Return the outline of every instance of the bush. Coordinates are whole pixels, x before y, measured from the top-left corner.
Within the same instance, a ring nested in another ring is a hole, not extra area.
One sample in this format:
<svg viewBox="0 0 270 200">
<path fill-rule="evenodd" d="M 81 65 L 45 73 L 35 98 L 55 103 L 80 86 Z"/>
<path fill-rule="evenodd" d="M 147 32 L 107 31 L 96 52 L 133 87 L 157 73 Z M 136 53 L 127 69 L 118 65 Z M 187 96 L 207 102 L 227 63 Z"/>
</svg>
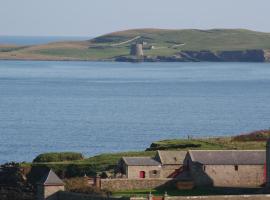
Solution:
<svg viewBox="0 0 270 200">
<path fill-rule="evenodd" d="M 34 162 L 38 163 L 51 162 L 55 162 L 70 161 L 79 160 L 83 159 L 83 155 L 81 153 L 69 152 L 62 152 L 58 153 L 46 153 L 38 155 L 33 161 Z"/>
<path fill-rule="evenodd" d="M 110 194 L 110 192 L 105 190 L 102 190 L 98 188 L 91 186 L 88 184 L 88 180 L 85 178 L 73 178 L 65 180 L 65 187 L 67 191 L 72 192 L 79 193 L 90 194 L 106 196 L 106 195 Z"/>
<path fill-rule="evenodd" d="M 266 140 L 270 138 L 270 130 L 262 130 L 258 131 L 255 131 L 247 134 L 243 134 L 236 136 L 231 139 L 234 141 L 240 142 L 244 142 L 251 141 L 258 142 L 262 141 L 263 142 L 268 141 Z"/>
</svg>

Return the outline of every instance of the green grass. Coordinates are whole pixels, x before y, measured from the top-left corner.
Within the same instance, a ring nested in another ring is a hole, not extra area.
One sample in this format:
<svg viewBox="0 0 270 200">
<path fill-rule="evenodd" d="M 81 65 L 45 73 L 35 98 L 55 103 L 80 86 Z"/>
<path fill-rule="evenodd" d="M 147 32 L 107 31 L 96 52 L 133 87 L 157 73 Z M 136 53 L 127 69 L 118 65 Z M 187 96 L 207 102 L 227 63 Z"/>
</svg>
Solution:
<svg viewBox="0 0 270 200">
<path fill-rule="evenodd" d="M 32 163 L 21 163 L 21 167 L 27 168 L 32 167 L 47 167 L 52 169 L 58 174 L 64 174 L 68 177 L 76 177 L 83 176 L 86 174 L 90 176 L 95 176 L 97 172 L 98 173 L 105 171 L 113 171 L 116 166 L 120 158 L 124 156 L 154 156 L 156 152 L 148 151 L 141 151 L 137 152 L 128 152 L 114 153 L 102 154 L 81 160 L 72 161 L 54 162 Z"/>
<path fill-rule="evenodd" d="M 132 196 L 145 197 L 149 195 L 150 193 L 155 196 L 162 196 L 166 193 L 170 196 L 191 196 L 210 195 L 217 195 L 221 193 L 212 189 L 201 189 L 183 190 L 179 190 L 172 188 L 166 188 L 168 189 L 162 188 L 164 189 L 154 189 L 150 190 L 150 189 L 139 190 L 123 191 L 113 192 L 113 196 L 132 197 Z"/>
<path fill-rule="evenodd" d="M 201 30 L 190 29 L 182 30 L 143 29 L 138 29 L 136 30 L 130 30 L 119 32 L 113 34 L 109 34 L 96 38 L 100 41 L 107 41 L 110 40 L 110 43 L 117 42 L 121 42 L 133 38 L 137 36 L 141 36 L 143 41 L 145 41 L 155 46 L 161 46 L 170 47 L 175 44 L 186 44 L 183 46 L 179 47 L 179 49 L 186 50 L 210 50 L 214 51 L 223 50 L 235 50 L 258 49 L 270 49 L 270 33 L 266 33 L 258 32 L 242 29 L 223 29 Z M 101 42 L 98 44 L 102 44 Z"/>
<path fill-rule="evenodd" d="M 68 161 L 81 160 L 83 159 L 83 155 L 81 153 L 71 152 L 54 152 L 50 153 L 44 153 L 37 156 L 37 157 L 32 161 L 37 163 L 52 162 L 57 162 Z"/>
<path fill-rule="evenodd" d="M 217 195 L 230 195 L 251 194 L 257 194 L 255 193 L 261 190 L 261 188 L 220 188 L 210 187 L 208 188 L 195 188 L 191 190 L 179 190 L 175 188 L 171 188 L 153 189 L 151 190 L 147 189 L 143 190 L 139 190 L 123 191 L 113 192 L 113 196 L 132 197 L 136 196 L 137 197 L 145 197 L 149 195 L 150 193 L 155 196 L 162 196 L 166 193 L 170 196 L 196 196 Z"/>
<path fill-rule="evenodd" d="M 124 55 L 128 55 L 130 51 L 126 48 L 115 48 L 107 47 L 109 48 L 99 49 L 95 48 L 83 49 L 71 49 L 73 48 L 66 49 L 62 48 L 52 49 L 45 49 L 34 51 L 32 51 L 33 54 L 37 54 L 53 56 L 62 57 L 67 57 L 76 59 L 91 60 L 111 59 L 115 57 L 115 56 Z"/>
<path fill-rule="evenodd" d="M 0 47 L 0 53 L 3 52 L 10 52 L 20 50 L 27 48 L 27 46 L 16 46 L 12 47 Z"/>
<path fill-rule="evenodd" d="M 133 157 L 140 156 L 154 156 L 155 154 L 155 152 L 151 151 L 141 151 L 137 152 L 130 152 L 114 153 L 102 154 L 92 157 L 82 160 L 77 161 L 76 163 L 83 164 L 89 163 L 87 164 L 95 163 L 95 166 L 101 171 L 108 169 L 111 169 L 118 163 L 119 159 L 125 156 Z"/>
<path fill-rule="evenodd" d="M 266 142 L 262 141 L 234 141 L 232 137 L 222 137 L 218 138 L 198 139 L 194 139 L 186 140 L 188 139 L 183 139 L 165 140 L 152 143 L 149 149 L 147 150 L 152 150 L 152 151 L 161 149 L 162 150 L 178 149 L 182 150 L 195 149 L 202 150 L 200 149 L 207 150 L 226 150 L 233 149 L 244 150 L 261 149 L 265 149 L 266 145 Z"/>
</svg>

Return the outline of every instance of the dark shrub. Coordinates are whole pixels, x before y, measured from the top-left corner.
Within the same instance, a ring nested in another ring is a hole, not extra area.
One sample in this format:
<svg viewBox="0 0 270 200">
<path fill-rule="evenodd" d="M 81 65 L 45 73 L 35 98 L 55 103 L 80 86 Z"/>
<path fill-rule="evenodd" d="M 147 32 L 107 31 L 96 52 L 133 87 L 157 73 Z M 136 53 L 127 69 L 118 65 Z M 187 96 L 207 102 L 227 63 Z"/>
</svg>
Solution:
<svg viewBox="0 0 270 200">
<path fill-rule="evenodd" d="M 79 160 L 83 159 L 83 155 L 81 153 L 69 152 L 62 152 L 58 153 L 46 153 L 38 155 L 38 156 L 32 161 L 37 163 L 48 162 L 55 162 L 70 161 Z"/>
<path fill-rule="evenodd" d="M 255 131 L 247 134 L 243 134 L 236 136 L 231 139 L 234 141 L 242 142 L 253 141 L 260 141 L 264 142 L 267 141 L 268 138 L 270 138 L 270 130 L 258 130 L 260 131 Z"/>
<path fill-rule="evenodd" d="M 104 190 L 102 190 L 100 189 L 89 185 L 86 178 L 73 178 L 65 180 L 65 186 L 66 190 L 70 192 L 81 193 L 87 194 L 100 195 L 105 196 L 111 192 Z"/>
</svg>

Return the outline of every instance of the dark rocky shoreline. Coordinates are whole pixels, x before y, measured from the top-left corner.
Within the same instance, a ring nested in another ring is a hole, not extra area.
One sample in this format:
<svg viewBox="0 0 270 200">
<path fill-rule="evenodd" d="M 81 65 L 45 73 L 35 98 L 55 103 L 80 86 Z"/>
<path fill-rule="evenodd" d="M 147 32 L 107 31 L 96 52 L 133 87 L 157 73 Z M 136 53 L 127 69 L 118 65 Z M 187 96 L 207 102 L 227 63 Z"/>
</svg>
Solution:
<svg viewBox="0 0 270 200">
<path fill-rule="evenodd" d="M 269 52 L 263 50 L 257 49 L 259 50 L 253 49 L 255 50 L 248 50 L 242 51 L 238 50 L 232 51 L 218 51 L 216 52 L 207 50 L 203 51 L 182 51 L 174 55 L 170 56 L 158 56 L 154 57 L 148 56 L 144 56 L 139 58 L 130 56 L 120 56 L 115 58 L 115 61 L 124 62 L 270 62 L 270 59 Z"/>
</svg>

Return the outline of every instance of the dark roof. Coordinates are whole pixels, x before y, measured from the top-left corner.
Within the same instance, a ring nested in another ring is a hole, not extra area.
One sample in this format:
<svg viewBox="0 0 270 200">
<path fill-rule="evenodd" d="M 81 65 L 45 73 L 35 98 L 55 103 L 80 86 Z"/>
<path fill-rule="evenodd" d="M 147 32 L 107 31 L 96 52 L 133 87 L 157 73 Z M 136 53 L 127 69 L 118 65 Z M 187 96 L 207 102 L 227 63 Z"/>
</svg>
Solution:
<svg viewBox="0 0 270 200">
<path fill-rule="evenodd" d="M 183 164 L 183 162 L 187 153 L 186 151 L 158 151 L 158 156 L 160 160 L 160 162 L 164 165 L 176 165 Z"/>
<path fill-rule="evenodd" d="M 210 150 L 206 151 L 200 150 L 190 150 L 189 153 L 191 158 L 193 162 L 198 162 L 202 164 L 215 165 L 262 165 L 265 163 L 266 159 L 266 151 L 262 150 Z"/>
<path fill-rule="evenodd" d="M 126 164 L 126 165 L 131 166 L 158 166 L 162 164 L 150 157 L 124 157 L 122 158 L 123 160 Z"/>
<path fill-rule="evenodd" d="M 64 185 L 64 182 L 51 170 L 37 183 L 44 185 Z"/>
</svg>

